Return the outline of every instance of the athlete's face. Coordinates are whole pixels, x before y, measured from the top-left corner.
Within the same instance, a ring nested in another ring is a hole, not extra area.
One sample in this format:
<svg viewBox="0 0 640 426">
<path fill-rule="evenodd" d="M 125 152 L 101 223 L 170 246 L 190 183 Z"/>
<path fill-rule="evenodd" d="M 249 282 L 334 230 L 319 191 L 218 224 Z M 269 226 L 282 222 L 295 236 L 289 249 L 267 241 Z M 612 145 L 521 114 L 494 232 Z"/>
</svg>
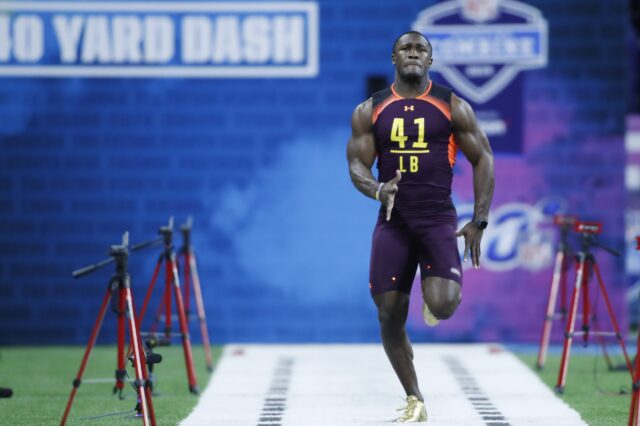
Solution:
<svg viewBox="0 0 640 426">
<path fill-rule="evenodd" d="M 427 72 L 432 62 L 432 53 L 431 48 L 423 36 L 416 34 L 406 34 L 400 38 L 396 44 L 392 57 L 392 62 L 395 66 L 398 73 L 402 78 L 410 80 L 422 78 Z"/>
</svg>

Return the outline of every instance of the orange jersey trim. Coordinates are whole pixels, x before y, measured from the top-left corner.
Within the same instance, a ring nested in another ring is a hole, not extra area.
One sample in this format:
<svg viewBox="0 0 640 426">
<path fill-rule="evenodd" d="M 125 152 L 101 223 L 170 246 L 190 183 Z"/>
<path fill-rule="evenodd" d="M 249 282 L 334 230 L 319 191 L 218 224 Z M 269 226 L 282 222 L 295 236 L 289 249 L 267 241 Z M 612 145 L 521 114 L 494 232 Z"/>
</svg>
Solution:
<svg viewBox="0 0 640 426">
<path fill-rule="evenodd" d="M 456 156 L 458 147 L 453 134 L 451 134 L 449 139 L 448 150 L 448 155 L 449 163 L 452 169 L 454 167 L 456 160 Z"/>
<path fill-rule="evenodd" d="M 375 124 L 379 116 L 383 111 L 383 110 L 391 104 L 396 101 L 402 100 L 403 99 L 399 97 L 394 93 L 396 92 L 392 90 L 393 94 L 386 99 L 374 109 L 372 116 L 372 123 Z"/>
<path fill-rule="evenodd" d="M 391 86 L 392 95 L 374 109 L 372 116 L 372 123 L 375 124 L 379 116 L 387 106 L 394 102 L 400 100 L 411 99 L 413 98 L 403 98 L 396 92 L 394 83 Z M 426 100 L 425 98 L 431 90 L 433 83 L 431 79 L 427 88 L 424 93 L 415 99 L 421 99 Z M 449 118 L 450 120 L 450 113 Z"/>
<path fill-rule="evenodd" d="M 452 119 L 450 105 L 434 97 L 428 95 L 428 92 L 416 99 L 419 99 L 425 101 L 432 104 L 434 106 L 447 117 L 450 122 Z"/>
<path fill-rule="evenodd" d="M 417 98 L 420 98 L 424 96 L 428 95 L 432 87 L 433 82 L 430 80 L 428 85 L 424 93 L 418 96 Z M 392 84 L 391 86 L 391 90 L 393 94 L 397 97 L 401 99 L 413 99 L 411 98 L 404 98 L 397 93 L 395 89 L 395 84 Z"/>
<path fill-rule="evenodd" d="M 450 121 L 452 121 L 451 106 L 445 102 L 429 95 L 432 87 L 432 81 L 430 81 L 425 93 L 414 99 L 426 101 L 434 106 Z M 385 101 L 378 105 L 373 112 L 372 117 L 372 122 L 375 124 L 379 116 L 387 106 L 396 101 L 401 100 L 410 99 L 412 98 L 402 98 L 395 90 L 394 84 L 391 87 L 392 95 L 388 97 Z"/>
</svg>

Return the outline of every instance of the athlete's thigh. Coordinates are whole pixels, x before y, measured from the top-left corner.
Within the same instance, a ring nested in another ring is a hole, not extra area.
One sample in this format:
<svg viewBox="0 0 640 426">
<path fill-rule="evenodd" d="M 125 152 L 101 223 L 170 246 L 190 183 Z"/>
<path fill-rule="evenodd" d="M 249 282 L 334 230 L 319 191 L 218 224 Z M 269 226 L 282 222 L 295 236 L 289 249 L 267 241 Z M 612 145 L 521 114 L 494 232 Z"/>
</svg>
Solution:
<svg viewBox="0 0 640 426">
<path fill-rule="evenodd" d="M 393 218 L 388 222 L 383 218 L 379 218 L 373 234 L 370 264 L 370 287 L 372 295 L 394 290 L 409 294 L 416 273 L 418 260 L 413 240 L 405 224 L 398 218 Z"/>
<path fill-rule="evenodd" d="M 462 268 L 457 244 L 456 229 L 456 223 L 449 215 L 442 218 L 429 218 L 421 219 L 419 224 L 412 226 L 417 236 L 418 256 L 422 280 L 429 277 L 437 277 L 453 281 L 462 286 Z"/>
</svg>

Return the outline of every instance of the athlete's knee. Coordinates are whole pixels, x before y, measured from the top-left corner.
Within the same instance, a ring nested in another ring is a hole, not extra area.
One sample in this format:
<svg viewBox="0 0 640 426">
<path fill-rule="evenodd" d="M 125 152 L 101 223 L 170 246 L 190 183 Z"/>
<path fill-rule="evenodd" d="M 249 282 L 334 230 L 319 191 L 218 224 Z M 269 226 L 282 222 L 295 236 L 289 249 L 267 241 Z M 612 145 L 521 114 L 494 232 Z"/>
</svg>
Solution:
<svg viewBox="0 0 640 426">
<path fill-rule="evenodd" d="M 456 310 L 461 300 L 461 289 L 460 284 L 452 280 L 439 277 L 428 277 L 422 282 L 424 300 L 432 314 L 437 318 L 442 320 L 450 318 Z"/>
<path fill-rule="evenodd" d="M 430 309 L 433 315 L 437 318 L 441 320 L 445 320 L 450 318 L 456 310 L 458 305 L 457 303 L 450 303 L 446 304 L 441 304 L 437 305 Z"/>
<path fill-rule="evenodd" d="M 441 320 L 445 320 L 450 318 L 455 312 L 460 303 L 461 299 L 459 294 L 453 297 L 449 298 L 432 301 L 429 305 L 429 309 L 435 317 Z"/>
<path fill-rule="evenodd" d="M 378 319 L 383 333 L 392 333 L 397 332 L 402 330 L 404 326 L 404 318 L 401 312 L 396 309 L 391 308 L 383 306 L 378 308 Z"/>
</svg>

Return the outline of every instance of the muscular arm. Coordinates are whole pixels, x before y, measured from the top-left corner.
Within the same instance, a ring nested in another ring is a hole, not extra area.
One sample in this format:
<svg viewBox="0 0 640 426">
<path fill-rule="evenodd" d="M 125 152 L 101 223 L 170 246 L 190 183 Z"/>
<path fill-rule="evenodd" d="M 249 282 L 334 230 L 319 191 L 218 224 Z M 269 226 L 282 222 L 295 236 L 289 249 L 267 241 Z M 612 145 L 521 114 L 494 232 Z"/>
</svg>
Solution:
<svg viewBox="0 0 640 426">
<path fill-rule="evenodd" d="M 378 188 L 379 183 L 374 177 L 371 170 L 376 157 L 376 151 L 373 132 L 373 128 L 371 119 L 372 115 L 372 100 L 369 99 L 356 107 L 352 115 L 352 133 L 347 146 L 347 156 L 351 180 L 356 188 L 365 195 L 371 198 L 375 198 L 375 194 Z"/>
<path fill-rule="evenodd" d="M 452 117 L 453 131 L 456 142 L 465 156 L 472 165 L 473 169 L 474 204 L 474 219 L 487 219 L 494 189 L 494 175 L 493 154 L 487 137 L 479 127 L 473 111 L 467 102 L 452 94 Z"/>
<path fill-rule="evenodd" d="M 473 111 L 469 104 L 456 96 L 452 94 L 452 123 L 454 136 L 459 147 L 473 167 L 474 207 L 474 220 L 488 219 L 489 211 L 494 189 L 494 177 L 493 154 L 488 139 L 479 127 Z M 466 262 L 468 251 L 470 253 L 473 266 L 479 269 L 480 245 L 483 231 L 471 221 L 458 232 L 458 236 L 463 236 L 465 240 L 464 258 Z"/>
</svg>

